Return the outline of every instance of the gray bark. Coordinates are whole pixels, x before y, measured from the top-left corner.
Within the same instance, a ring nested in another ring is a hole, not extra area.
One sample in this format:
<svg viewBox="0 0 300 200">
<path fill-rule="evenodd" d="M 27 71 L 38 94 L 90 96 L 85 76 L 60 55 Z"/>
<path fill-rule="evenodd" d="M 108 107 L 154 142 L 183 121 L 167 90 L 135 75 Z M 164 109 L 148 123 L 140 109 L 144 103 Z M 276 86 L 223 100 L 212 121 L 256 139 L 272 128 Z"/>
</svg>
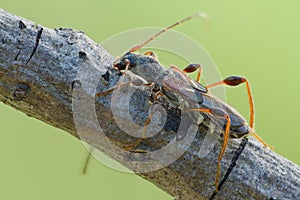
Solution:
<svg viewBox="0 0 300 200">
<path fill-rule="evenodd" d="M 118 115 L 119 122 L 135 126 L 121 112 L 111 113 L 111 94 L 96 98 L 94 96 L 96 91 L 104 91 L 114 86 L 120 77 L 118 72 L 111 69 L 114 58 L 100 46 L 86 36 L 83 32 L 64 28 L 52 30 L 1 10 L 0 11 L 0 100 L 6 104 L 26 113 L 29 117 L 33 117 L 59 128 L 88 143 L 124 165 L 137 171 L 139 175 L 153 183 L 177 199 L 208 199 L 214 191 L 214 181 L 218 154 L 223 140 L 219 139 L 208 154 L 202 158 L 198 156 L 199 148 L 203 142 L 206 130 L 200 127 L 192 144 L 178 159 L 168 166 L 152 172 L 144 172 L 141 165 L 136 164 L 137 160 L 127 162 L 137 154 L 125 153 L 122 149 L 123 145 L 132 143 L 134 139 L 123 132 L 115 121 L 114 115 Z M 249 143 L 239 158 L 235 167 L 220 192 L 216 195 L 215 199 L 300 199 L 300 167 L 263 146 L 251 137 Z M 147 139 L 142 145 L 143 149 L 150 150 L 156 149 L 167 143 L 174 135 L 174 126 L 176 126 L 176 112 L 172 112 L 173 108 L 169 108 L 168 116 L 171 120 L 155 137 Z M 129 86 L 134 88 L 138 88 L 136 98 L 131 99 L 130 104 L 134 105 L 131 110 L 135 123 L 142 125 L 150 105 L 146 105 L 148 93 L 147 87 Z M 231 140 L 223 158 L 221 174 L 224 175 L 237 148 L 240 140 Z M 147 154 L 139 154 L 136 159 L 148 160 Z M 125 78 L 140 79 L 129 72 Z M 113 104 L 122 103 L 122 99 L 116 99 Z M 95 101 L 95 111 L 90 110 Z M 111 149 L 111 145 L 121 147 Z M 96 84 L 97 88 L 90 87 Z M 106 134 L 98 134 L 99 131 Z M 111 142 L 107 142 L 107 137 Z"/>
</svg>

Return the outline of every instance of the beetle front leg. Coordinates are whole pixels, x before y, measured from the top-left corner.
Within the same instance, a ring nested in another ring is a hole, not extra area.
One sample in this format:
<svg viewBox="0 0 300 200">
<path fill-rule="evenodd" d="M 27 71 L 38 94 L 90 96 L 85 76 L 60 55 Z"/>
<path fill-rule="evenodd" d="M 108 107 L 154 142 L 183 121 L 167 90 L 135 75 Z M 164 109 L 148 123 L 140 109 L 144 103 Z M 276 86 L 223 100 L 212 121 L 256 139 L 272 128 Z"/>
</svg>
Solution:
<svg viewBox="0 0 300 200">
<path fill-rule="evenodd" d="M 119 88 L 132 84 L 138 86 L 149 86 L 153 84 L 151 83 L 146 83 L 146 84 L 144 83 L 140 80 L 129 81 L 124 83 L 122 83 L 124 78 L 125 77 L 127 72 L 129 69 L 128 70 L 130 63 L 130 61 L 126 59 L 125 58 L 126 65 L 125 69 L 123 71 L 122 75 L 119 80 L 118 82 L 119 82 L 116 86 L 105 91 L 98 93 L 96 93 L 96 97 L 104 96 L 110 93 Z"/>
</svg>

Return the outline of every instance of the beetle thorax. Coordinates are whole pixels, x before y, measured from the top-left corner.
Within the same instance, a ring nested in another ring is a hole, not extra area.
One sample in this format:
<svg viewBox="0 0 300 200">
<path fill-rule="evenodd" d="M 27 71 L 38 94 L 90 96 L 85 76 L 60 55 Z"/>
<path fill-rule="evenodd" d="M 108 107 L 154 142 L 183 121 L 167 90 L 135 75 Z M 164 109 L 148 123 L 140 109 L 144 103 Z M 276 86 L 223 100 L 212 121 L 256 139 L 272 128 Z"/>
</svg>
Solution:
<svg viewBox="0 0 300 200">
<path fill-rule="evenodd" d="M 150 83 L 154 82 L 160 85 L 162 85 L 162 79 L 166 71 L 167 70 L 163 67 L 158 64 L 160 63 L 142 63 L 138 65 L 137 65 L 133 68 L 131 68 L 131 71 L 137 75 L 141 76 L 142 77 L 147 81 Z"/>
<path fill-rule="evenodd" d="M 126 64 L 129 63 L 128 69 L 135 74 L 142 77 L 143 78 L 150 83 L 155 82 L 161 85 L 163 75 L 166 73 L 166 69 L 162 66 L 159 63 L 156 59 L 150 56 L 147 56 L 128 52 L 116 62 L 115 61 L 114 66 L 120 70 L 124 70 L 126 68 Z"/>
</svg>

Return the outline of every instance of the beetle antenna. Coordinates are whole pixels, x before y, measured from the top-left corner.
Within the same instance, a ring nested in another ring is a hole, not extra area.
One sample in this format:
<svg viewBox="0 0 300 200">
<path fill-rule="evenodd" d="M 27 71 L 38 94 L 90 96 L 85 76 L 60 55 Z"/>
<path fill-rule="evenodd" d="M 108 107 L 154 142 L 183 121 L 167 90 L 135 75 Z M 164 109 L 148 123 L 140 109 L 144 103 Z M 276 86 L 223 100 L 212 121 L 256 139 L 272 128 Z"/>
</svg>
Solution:
<svg viewBox="0 0 300 200">
<path fill-rule="evenodd" d="M 206 26 L 210 25 L 209 24 L 209 19 L 207 14 L 202 12 L 199 12 L 195 14 L 187 17 L 163 29 L 155 34 L 139 45 L 136 46 L 129 50 L 129 52 L 133 52 L 138 50 L 140 49 L 153 40 L 163 33 L 166 32 L 171 29 L 178 25 L 179 25 L 196 17 L 200 17 L 204 18 Z"/>
</svg>

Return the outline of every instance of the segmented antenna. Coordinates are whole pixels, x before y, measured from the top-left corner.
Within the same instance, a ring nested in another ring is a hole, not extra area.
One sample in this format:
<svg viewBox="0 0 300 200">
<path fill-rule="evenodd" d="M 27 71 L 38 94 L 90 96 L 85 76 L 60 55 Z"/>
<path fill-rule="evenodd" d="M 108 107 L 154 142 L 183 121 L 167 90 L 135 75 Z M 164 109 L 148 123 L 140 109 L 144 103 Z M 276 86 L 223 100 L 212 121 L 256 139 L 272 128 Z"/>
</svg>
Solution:
<svg viewBox="0 0 300 200">
<path fill-rule="evenodd" d="M 209 19 L 206 13 L 200 12 L 193 15 L 187 17 L 171 25 L 166 28 L 163 29 L 149 38 L 145 41 L 139 45 L 136 46 L 129 50 L 129 52 L 133 52 L 138 50 L 140 49 L 153 40 L 163 33 L 166 32 L 171 29 L 178 25 L 179 25 L 196 17 L 200 17 L 204 18 L 206 26 L 210 25 L 209 24 Z"/>
</svg>

